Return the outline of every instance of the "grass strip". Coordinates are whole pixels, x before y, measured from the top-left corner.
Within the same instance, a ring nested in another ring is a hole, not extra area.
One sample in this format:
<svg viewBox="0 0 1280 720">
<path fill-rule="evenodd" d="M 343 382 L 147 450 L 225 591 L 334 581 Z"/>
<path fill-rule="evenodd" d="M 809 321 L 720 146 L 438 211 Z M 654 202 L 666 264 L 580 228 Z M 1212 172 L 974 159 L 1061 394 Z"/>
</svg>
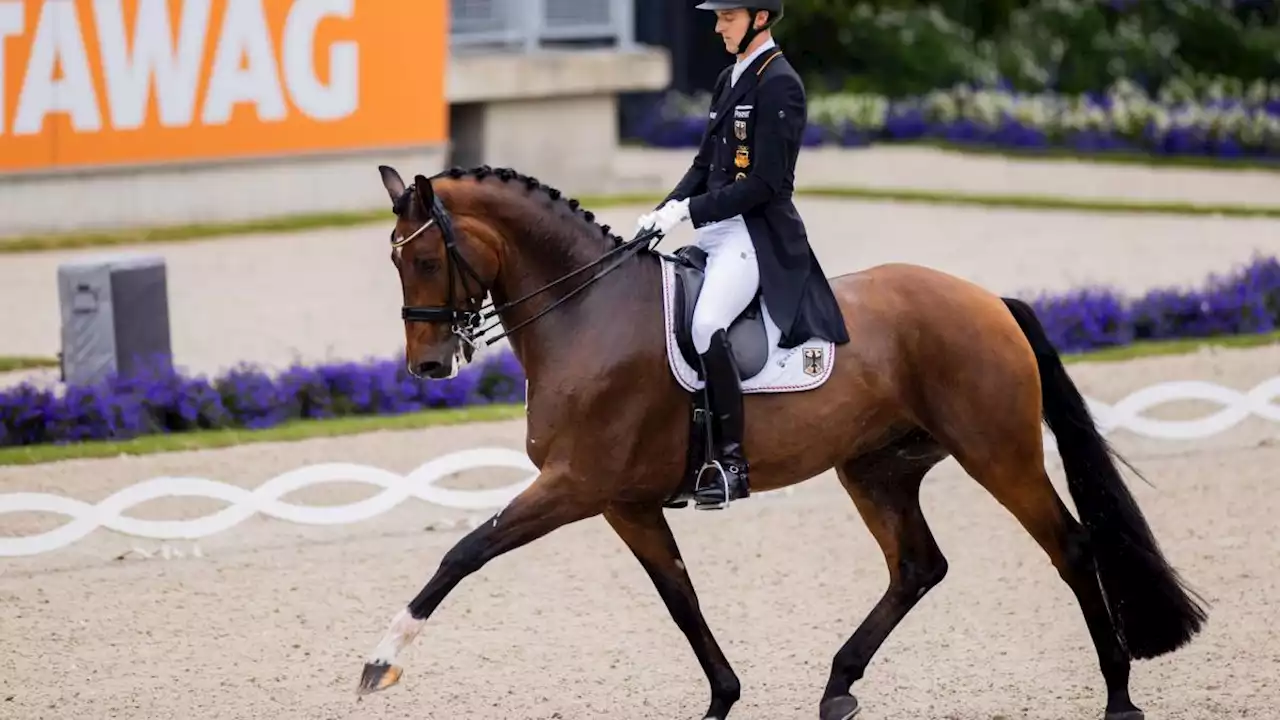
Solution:
<svg viewBox="0 0 1280 720">
<path fill-rule="evenodd" d="M 1064 364 L 1088 362 L 1120 362 L 1137 359 L 1164 356 L 1181 355 L 1194 353 L 1206 347 L 1236 349 L 1244 349 L 1265 346 L 1280 342 L 1280 330 L 1267 333 L 1233 335 L 1208 338 L 1193 338 L 1153 341 L 1140 341 L 1128 345 L 1105 348 L 1086 352 L 1063 354 Z"/>
<path fill-rule="evenodd" d="M 149 435 L 123 441 L 96 441 L 64 445 L 37 445 L 0 448 L 0 465 L 30 465 L 76 459 L 108 458 L 124 455 L 135 456 L 184 451 L 213 449 L 267 442 L 288 442 L 387 431 L 413 430 L 477 422 L 501 421 L 524 417 L 524 406 L 517 404 L 495 404 L 434 410 L 386 416 L 360 416 L 313 420 L 295 420 L 270 428 L 254 430 L 236 429 L 199 431 L 160 435 Z"/>
<path fill-rule="evenodd" d="M 1063 147 L 1018 148 L 972 143 L 960 143 L 937 139 L 914 140 L 874 143 L 876 147 L 912 146 L 934 148 L 963 155 L 1000 157 L 1017 160 L 1053 161 L 1086 164 L 1132 166 L 1159 169 L 1213 170 L 1230 172 L 1237 171 L 1256 171 L 1280 173 L 1280 159 L 1243 157 L 1229 158 L 1205 155 L 1167 155 L 1134 151 L 1109 151 L 1083 154 L 1075 149 Z"/>
<path fill-rule="evenodd" d="M 1123 214 L 1155 214 L 1196 217 L 1211 216 L 1263 218 L 1280 218 L 1280 205 L 1274 206 L 1235 204 L 1201 204 L 1179 201 L 1147 201 L 1074 198 L 1031 195 L 963 193 L 948 191 L 831 187 L 811 187 L 796 191 L 800 195 L 858 200 L 887 201 L 908 203 L 988 207 L 993 208 Z"/>
<path fill-rule="evenodd" d="M 364 416 L 317 420 L 295 420 L 272 428 L 257 430 L 215 430 L 142 437 L 120 442 L 96 441 L 70 445 L 42 445 L 0 448 L 0 465 L 29 465 L 75 459 L 100 458 L 222 448 L 255 443 L 300 441 L 309 439 L 338 437 L 383 431 L 413 430 L 475 422 L 512 420 L 524 417 L 524 407 L 518 404 L 497 404 L 435 410 L 388 416 Z M 1117 362 L 1152 357 L 1194 353 L 1204 347 L 1251 348 L 1280 342 L 1280 331 L 1270 333 L 1161 341 L 1145 341 L 1123 346 L 1063 355 L 1064 363 Z"/>
<path fill-rule="evenodd" d="M 394 219 L 389 209 L 335 213 L 300 214 L 253 220 L 219 223 L 204 223 L 106 231 L 64 232 L 0 238 L 0 254 L 8 254 L 183 242 L 266 233 L 292 233 L 385 223 L 390 227 Z M 658 203 L 664 196 L 657 194 L 621 194 L 617 195 L 581 197 L 580 202 L 586 209 L 633 204 Z"/>
<path fill-rule="evenodd" d="M 797 195 L 871 201 L 888 201 L 925 204 L 1101 213 L 1280 218 L 1280 205 L 1202 204 L 1178 201 L 1147 201 L 1073 198 L 1035 195 L 966 193 L 936 190 L 817 186 L 796 189 Z M 389 210 L 343 213 L 308 214 L 239 222 L 182 225 L 100 232 L 74 232 L 0 238 L 0 254 L 22 253 L 180 242 L 239 236 L 256 233 L 290 233 L 391 222 Z M 664 195 L 657 193 L 636 193 L 623 195 L 589 196 L 579 198 L 583 207 L 591 210 L 628 205 L 656 205 Z"/>
<path fill-rule="evenodd" d="M 39 369 L 59 366 L 59 362 L 57 358 L 30 356 L 0 356 L 0 372 L 11 372 L 34 369 Z"/>
</svg>

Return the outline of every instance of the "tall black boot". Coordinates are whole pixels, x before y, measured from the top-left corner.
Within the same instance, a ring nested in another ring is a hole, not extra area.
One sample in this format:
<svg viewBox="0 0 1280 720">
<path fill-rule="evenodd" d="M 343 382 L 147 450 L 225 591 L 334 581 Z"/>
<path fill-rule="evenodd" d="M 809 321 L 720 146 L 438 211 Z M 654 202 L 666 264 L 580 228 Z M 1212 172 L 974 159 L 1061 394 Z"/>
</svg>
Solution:
<svg viewBox="0 0 1280 720">
<path fill-rule="evenodd" d="M 714 466 L 703 467 L 694 496 L 697 509 L 723 509 L 731 501 L 749 496 L 748 466 L 742 449 L 743 427 L 743 400 L 738 372 L 732 358 L 726 332 L 720 329 L 713 335 L 707 352 L 700 356 L 705 379 L 712 431 L 712 458 L 721 465 L 718 471 Z"/>
</svg>

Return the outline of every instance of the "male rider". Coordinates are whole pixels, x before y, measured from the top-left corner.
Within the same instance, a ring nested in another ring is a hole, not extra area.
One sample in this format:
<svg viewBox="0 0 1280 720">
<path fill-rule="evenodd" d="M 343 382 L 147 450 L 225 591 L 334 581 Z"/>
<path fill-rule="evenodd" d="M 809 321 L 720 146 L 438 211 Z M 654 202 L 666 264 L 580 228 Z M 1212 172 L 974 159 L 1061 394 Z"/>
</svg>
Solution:
<svg viewBox="0 0 1280 720">
<path fill-rule="evenodd" d="M 707 1 L 696 8 L 716 12 L 715 29 L 736 61 L 721 72 L 715 84 L 707 126 L 691 167 L 659 208 L 638 218 L 638 230 L 655 228 L 665 234 L 687 219 L 695 226 L 695 243 L 707 253 L 706 277 L 692 318 L 692 337 L 701 362 L 713 424 L 713 455 L 724 471 L 724 481 L 701 482 L 695 492 L 696 508 L 718 509 L 749 495 L 748 465 L 742 449 L 743 403 L 740 380 L 726 339 L 727 328 L 759 291 L 782 335 L 780 346 L 791 349 L 816 336 L 842 345 L 849 340 L 839 306 L 808 243 L 804 225 L 792 201 L 795 167 L 807 119 L 807 105 L 803 83 L 774 41 L 770 30 L 783 14 L 782 0 Z"/>
</svg>

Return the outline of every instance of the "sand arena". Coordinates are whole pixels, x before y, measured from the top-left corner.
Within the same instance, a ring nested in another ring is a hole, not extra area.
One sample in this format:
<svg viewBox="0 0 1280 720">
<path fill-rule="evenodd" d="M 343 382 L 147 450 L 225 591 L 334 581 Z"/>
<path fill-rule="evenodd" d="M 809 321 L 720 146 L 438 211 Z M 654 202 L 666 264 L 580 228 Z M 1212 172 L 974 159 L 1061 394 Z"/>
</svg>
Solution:
<svg viewBox="0 0 1280 720">
<path fill-rule="evenodd" d="M 410 501 L 375 519 L 347 526 L 311 527 L 256 517 L 212 539 L 168 544 L 183 555 L 163 558 L 159 544 L 101 531 L 49 555 L 0 560 L 0 717 L 22 720 L 76 718 L 472 718 L 695 718 L 706 706 L 701 669 L 640 567 L 601 519 L 587 520 L 496 560 L 456 589 L 402 659 L 407 672 L 400 686 L 357 703 L 354 692 L 362 662 L 392 616 L 427 580 L 443 553 L 483 516 Z M 951 572 L 891 635 L 856 688 L 865 718 L 1086 720 L 1101 717 L 1103 685 L 1079 607 L 1036 543 L 950 459 L 929 474 L 921 499 Z M 1151 719 L 1269 718 L 1280 701 L 1280 641 L 1274 621 L 1280 547 L 1275 469 L 1280 463 L 1280 425 L 1255 416 L 1211 438 L 1170 441 L 1117 430 L 1112 439 L 1155 485 L 1130 484 L 1171 561 L 1210 602 L 1209 626 L 1188 648 L 1132 668 L 1132 697 Z M 814 718 L 831 657 L 873 605 L 888 580 L 882 555 L 830 472 L 779 496 L 753 498 L 724 513 L 668 513 L 709 622 L 744 685 L 732 718 Z M 1192 282 L 1280 246 L 1277 223 L 1245 220 L 1109 217 L 807 200 L 802 207 L 828 272 L 833 275 L 892 258 L 922 262 L 967 276 L 1003 293 L 1107 280 L 1136 291 L 1158 284 Z M 249 356 L 275 362 L 384 354 L 399 343 L 398 295 L 377 227 L 272 239 L 250 238 L 149 248 L 169 259 L 176 349 L 182 363 L 206 371 Z M 205 477 L 252 488 L 279 473 L 318 462 L 354 462 L 400 472 L 462 447 L 523 448 L 523 424 L 510 422 L 208 451 L 0 469 L 0 492 L 53 492 L 92 502 L 138 481 L 161 475 Z M 1279 373 L 1280 347 L 1069 366 L 1087 396 L 1110 404 L 1155 382 L 1202 379 L 1244 392 Z M 45 254 L 8 258 L 0 271 L 3 300 L 32 292 L 32 317 L 18 317 L 0 352 L 50 352 L 51 268 L 64 256 Z M 129 511 L 145 519 L 190 519 L 222 509 L 219 501 L 160 500 Z M 293 493 L 292 504 L 335 504 L 365 499 L 375 490 L 350 482 Z M 31 513 L 0 516 L 0 535 L 23 535 L 59 527 L 65 518 Z M 480 470 L 453 477 L 450 488 L 494 488 L 523 478 L 522 472 Z M 1196 400 L 1151 410 L 1149 417 L 1193 419 L 1220 409 Z M 629 228 L 639 207 L 601 212 L 603 222 Z M 222 294 L 233 281 L 246 289 L 231 298 Z M 1062 494 L 1061 472 L 1051 457 L 1050 471 Z"/>
</svg>

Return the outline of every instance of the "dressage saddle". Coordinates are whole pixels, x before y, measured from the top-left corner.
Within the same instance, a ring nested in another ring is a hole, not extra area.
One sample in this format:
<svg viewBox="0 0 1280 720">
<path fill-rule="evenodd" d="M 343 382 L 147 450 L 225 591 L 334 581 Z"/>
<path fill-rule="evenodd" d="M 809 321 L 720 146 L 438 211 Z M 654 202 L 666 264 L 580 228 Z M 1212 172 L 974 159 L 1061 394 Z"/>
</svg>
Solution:
<svg viewBox="0 0 1280 720">
<path fill-rule="evenodd" d="M 692 340 L 692 322 L 694 310 L 704 282 L 707 257 L 706 252 L 694 244 L 679 248 L 674 252 L 675 274 L 674 312 L 676 323 L 675 334 L 678 347 L 684 359 L 702 376 L 701 364 Z M 726 331 L 733 359 L 741 379 L 745 380 L 755 376 L 764 368 L 769 355 L 768 338 L 761 306 L 761 294 L 759 289 L 746 308 L 736 317 Z"/>
</svg>

